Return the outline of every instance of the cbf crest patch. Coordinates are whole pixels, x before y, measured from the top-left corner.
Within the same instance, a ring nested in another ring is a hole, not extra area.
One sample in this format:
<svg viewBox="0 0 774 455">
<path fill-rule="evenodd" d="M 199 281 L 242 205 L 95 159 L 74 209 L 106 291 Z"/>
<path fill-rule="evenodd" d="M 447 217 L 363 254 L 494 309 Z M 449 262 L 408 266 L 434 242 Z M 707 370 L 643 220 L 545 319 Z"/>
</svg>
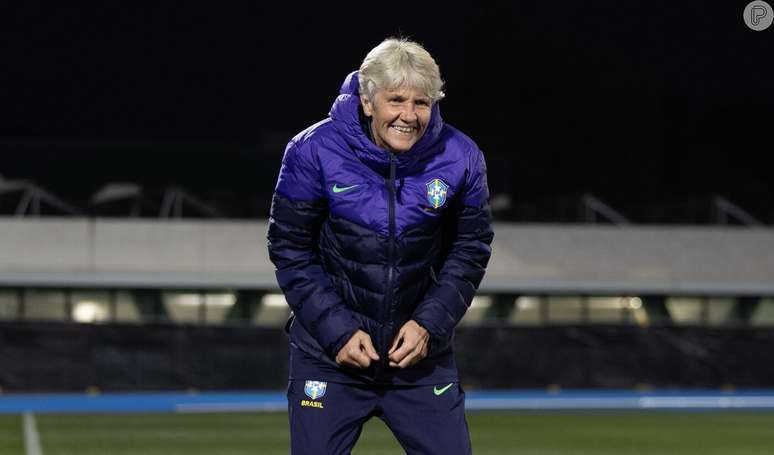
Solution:
<svg viewBox="0 0 774 455">
<path fill-rule="evenodd" d="M 435 210 L 436 209 L 442 206 L 446 202 L 447 196 L 448 185 L 440 179 L 436 178 L 426 183 L 427 193 L 427 200 Z"/>
<path fill-rule="evenodd" d="M 305 394 L 313 400 L 320 398 L 325 395 L 327 387 L 327 382 L 319 381 L 305 381 L 305 386 L 304 388 Z"/>
</svg>

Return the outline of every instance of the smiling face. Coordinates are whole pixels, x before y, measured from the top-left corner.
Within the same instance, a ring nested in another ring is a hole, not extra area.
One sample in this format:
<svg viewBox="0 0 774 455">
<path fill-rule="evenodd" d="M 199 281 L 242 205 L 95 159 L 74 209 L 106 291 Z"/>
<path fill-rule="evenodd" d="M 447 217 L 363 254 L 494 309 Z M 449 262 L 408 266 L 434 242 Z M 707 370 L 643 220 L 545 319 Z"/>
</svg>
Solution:
<svg viewBox="0 0 774 455">
<path fill-rule="evenodd" d="M 372 135 L 377 146 L 398 153 L 406 152 L 417 143 L 424 133 L 430 120 L 432 104 L 430 97 L 415 89 L 404 87 L 392 90 L 377 90 L 372 101 L 361 95 L 361 102 L 365 115 L 372 118 L 371 125 Z"/>
</svg>

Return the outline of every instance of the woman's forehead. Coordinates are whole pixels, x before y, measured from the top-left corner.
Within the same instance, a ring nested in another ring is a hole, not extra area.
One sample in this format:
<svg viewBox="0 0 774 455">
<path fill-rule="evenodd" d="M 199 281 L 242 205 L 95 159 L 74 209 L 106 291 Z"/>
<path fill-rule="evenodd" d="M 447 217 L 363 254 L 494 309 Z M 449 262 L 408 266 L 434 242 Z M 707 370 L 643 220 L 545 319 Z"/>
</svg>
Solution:
<svg viewBox="0 0 774 455">
<path fill-rule="evenodd" d="M 418 88 L 410 86 L 404 84 L 394 88 L 387 88 L 379 90 L 377 93 L 381 92 L 385 96 L 400 96 L 408 98 L 430 98 L 423 88 Z"/>
</svg>

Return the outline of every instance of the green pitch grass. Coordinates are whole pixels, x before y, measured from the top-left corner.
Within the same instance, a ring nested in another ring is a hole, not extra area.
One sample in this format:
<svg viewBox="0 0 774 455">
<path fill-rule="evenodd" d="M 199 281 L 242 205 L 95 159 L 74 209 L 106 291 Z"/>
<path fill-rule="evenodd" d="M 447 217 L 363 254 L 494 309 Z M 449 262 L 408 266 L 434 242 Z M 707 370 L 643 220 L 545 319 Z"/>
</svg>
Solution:
<svg viewBox="0 0 774 455">
<path fill-rule="evenodd" d="M 22 454 L 24 453 L 23 449 L 22 416 L 0 416 L 0 454 Z"/>
<path fill-rule="evenodd" d="M 471 412 L 468 416 L 475 455 L 586 455 L 669 454 L 692 455 L 769 455 L 774 453 L 774 413 L 707 413 L 639 412 L 553 413 Z M 44 455 L 118 455 L 131 454 L 154 455 L 191 455 L 208 454 L 231 455 L 287 455 L 289 440 L 285 413 L 253 414 L 233 414 L 69 415 L 36 415 Z M 367 424 L 353 454 L 358 455 L 404 454 L 382 421 L 374 419 Z M 0 418 L 0 454 L 24 454 L 21 444 L 21 416 Z"/>
</svg>

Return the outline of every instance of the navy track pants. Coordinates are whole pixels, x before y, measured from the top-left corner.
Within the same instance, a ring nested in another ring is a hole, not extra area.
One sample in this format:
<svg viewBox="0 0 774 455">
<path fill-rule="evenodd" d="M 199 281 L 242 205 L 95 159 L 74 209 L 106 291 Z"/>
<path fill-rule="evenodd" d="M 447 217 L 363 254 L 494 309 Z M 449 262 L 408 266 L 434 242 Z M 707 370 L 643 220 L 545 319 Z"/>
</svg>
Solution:
<svg viewBox="0 0 774 455">
<path fill-rule="evenodd" d="M 464 393 L 458 383 L 414 386 L 381 386 L 310 382 L 302 380 L 291 380 L 287 391 L 291 438 L 291 455 L 348 455 L 359 438 L 364 422 L 375 416 L 383 420 L 395 436 L 408 455 L 471 455 L 471 448 L 469 434 L 464 412 Z"/>
</svg>

